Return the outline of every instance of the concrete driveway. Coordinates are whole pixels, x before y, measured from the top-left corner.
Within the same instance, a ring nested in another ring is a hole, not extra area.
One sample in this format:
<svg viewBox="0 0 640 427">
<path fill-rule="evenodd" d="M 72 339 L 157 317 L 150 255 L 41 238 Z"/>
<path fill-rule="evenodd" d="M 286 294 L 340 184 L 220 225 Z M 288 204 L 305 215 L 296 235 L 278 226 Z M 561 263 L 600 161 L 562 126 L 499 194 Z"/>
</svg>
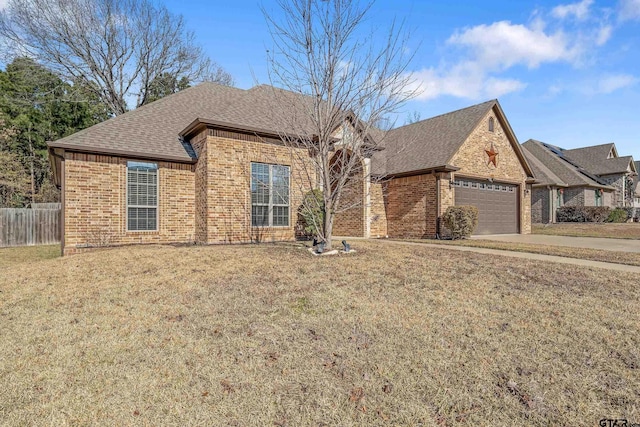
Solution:
<svg viewBox="0 0 640 427">
<path fill-rule="evenodd" d="M 472 239 L 479 240 L 488 240 L 515 243 L 547 245 L 552 246 L 561 246 L 579 248 L 585 248 L 598 249 L 610 251 L 635 252 L 640 253 L 640 240 L 615 239 L 605 238 L 578 237 L 556 236 L 529 234 L 531 235 L 509 234 L 507 235 L 493 235 L 473 236 Z"/>
</svg>

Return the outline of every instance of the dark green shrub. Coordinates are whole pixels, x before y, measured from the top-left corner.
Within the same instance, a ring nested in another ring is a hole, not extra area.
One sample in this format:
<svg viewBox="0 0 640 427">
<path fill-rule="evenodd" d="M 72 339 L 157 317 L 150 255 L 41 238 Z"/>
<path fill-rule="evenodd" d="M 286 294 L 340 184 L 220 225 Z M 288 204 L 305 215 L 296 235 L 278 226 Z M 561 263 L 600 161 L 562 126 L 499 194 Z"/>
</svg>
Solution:
<svg viewBox="0 0 640 427">
<path fill-rule="evenodd" d="M 447 209 L 442 218 L 444 224 L 451 233 L 452 239 L 458 239 L 470 237 L 476 228 L 478 223 L 478 209 L 474 206 L 452 206 Z"/>
<path fill-rule="evenodd" d="M 300 207 L 299 211 L 304 229 L 307 234 L 311 236 L 318 236 L 324 224 L 324 205 L 323 192 L 319 189 L 315 189 L 308 192 L 304 195 L 302 204 Z"/>
<path fill-rule="evenodd" d="M 628 217 L 628 215 L 627 210 L 620 208 L 615 208 L 615 209 L 611 211 L 607 219 L 607 222 L 612 223 L 623 223 L 627 221 Z"/>
<path fill-rule="evenodd" d="M 607 220 L 611 211 L 610 207 L 602 207 L 564 206 L 557 209 L 557 216 L 556 218 L 557 222 L 603 222 Z"/>
</svg>

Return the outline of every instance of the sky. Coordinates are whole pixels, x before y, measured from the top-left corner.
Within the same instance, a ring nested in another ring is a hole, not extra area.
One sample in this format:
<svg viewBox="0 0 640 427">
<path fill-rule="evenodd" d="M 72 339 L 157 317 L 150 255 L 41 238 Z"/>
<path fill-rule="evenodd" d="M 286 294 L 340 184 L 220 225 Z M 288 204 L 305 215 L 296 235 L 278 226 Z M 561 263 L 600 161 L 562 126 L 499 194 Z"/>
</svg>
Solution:
<svg viewBox="0 0 640 427">
<path fill-rule="evenodd" d="M 575 2 L 515 0 L 402 1 L 396 0 L 376 0 L 365 24 L 376 30 L 385 30 L 395 21 L 402 22 L 411 35 L 407 46 L 413 57 L 410 69 L 422 89 L 421 96 L 407 104 L 396 124 L 403 124 L 410 113 L 417 113 L 424 119 L 495 98 L 499 100 L 520 142 L 533 138 L 565 148 L 571 148 L 615 142 L 620 155 L 633 155 L 635 160 L 640 160 L 640 0 L 584 0 Z M 258 83 L 268 83 L 266 52 L 272 44 L 261 6 L 277 20 L 278 9 L 275 3 L 265 0 L 201 1 L 167 0 L 164 4 L 174 13 L 182 14 L 209 56 L 232 74 L 238 87 L 249 88 Z"/>
</svg>

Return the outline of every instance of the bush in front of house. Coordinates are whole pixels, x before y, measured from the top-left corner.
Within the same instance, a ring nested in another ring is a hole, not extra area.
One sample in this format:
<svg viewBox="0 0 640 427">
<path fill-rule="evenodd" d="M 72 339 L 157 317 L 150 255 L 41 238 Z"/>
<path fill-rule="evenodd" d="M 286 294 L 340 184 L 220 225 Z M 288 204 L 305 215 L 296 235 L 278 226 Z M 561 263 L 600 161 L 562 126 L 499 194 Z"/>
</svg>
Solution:
<svg viewBox="0 0 640 427">
<path fill-rule="evenodd" d="M 470 237 L 478 225 L 478 209 L 474 206 L 452 206 L 447 209 L 442 218 L 445 226 L 451 233 L 452 239 L 461 239 Z"/>
<path fill-rule="evenodd" d="M 623 223 L 627 221 L 628 217 L 628 213 L 626 209 L 619 208 L 615 208 L 615 209 L 611 211 L 608 217 L 606 222 L 613 223 Z"/>
<path fill-rule="evenodd" d="M 605 222 L 609 217 L 611 210 L 609 207 L 569 206 L 558 207 L 556 218 L 557 222 Z"/>
<path fill-rule="evenodd" d="M 303 198 L 302 204 L 299 209 L 299 213 L 302 218 L 305 233 L 310 236 L 315 237 L 319 235 L 324 223 L 324 199 L 322 190 L 318 189 L 313 189 L 305 194 Z"/>
</svg>

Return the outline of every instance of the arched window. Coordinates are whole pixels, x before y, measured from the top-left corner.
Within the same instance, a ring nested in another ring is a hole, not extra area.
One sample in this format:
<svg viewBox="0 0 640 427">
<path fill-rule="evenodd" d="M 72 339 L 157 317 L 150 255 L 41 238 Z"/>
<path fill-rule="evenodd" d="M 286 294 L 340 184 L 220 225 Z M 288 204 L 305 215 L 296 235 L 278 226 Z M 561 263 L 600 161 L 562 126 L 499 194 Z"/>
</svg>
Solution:
<svg viewBox="0 0 640 427">
<path fill-rule="evenodd" d="M 488 124 L 488 128 L 490 132 L 494 132 L 494 118 L 490 116 Z"/>
</svg>

